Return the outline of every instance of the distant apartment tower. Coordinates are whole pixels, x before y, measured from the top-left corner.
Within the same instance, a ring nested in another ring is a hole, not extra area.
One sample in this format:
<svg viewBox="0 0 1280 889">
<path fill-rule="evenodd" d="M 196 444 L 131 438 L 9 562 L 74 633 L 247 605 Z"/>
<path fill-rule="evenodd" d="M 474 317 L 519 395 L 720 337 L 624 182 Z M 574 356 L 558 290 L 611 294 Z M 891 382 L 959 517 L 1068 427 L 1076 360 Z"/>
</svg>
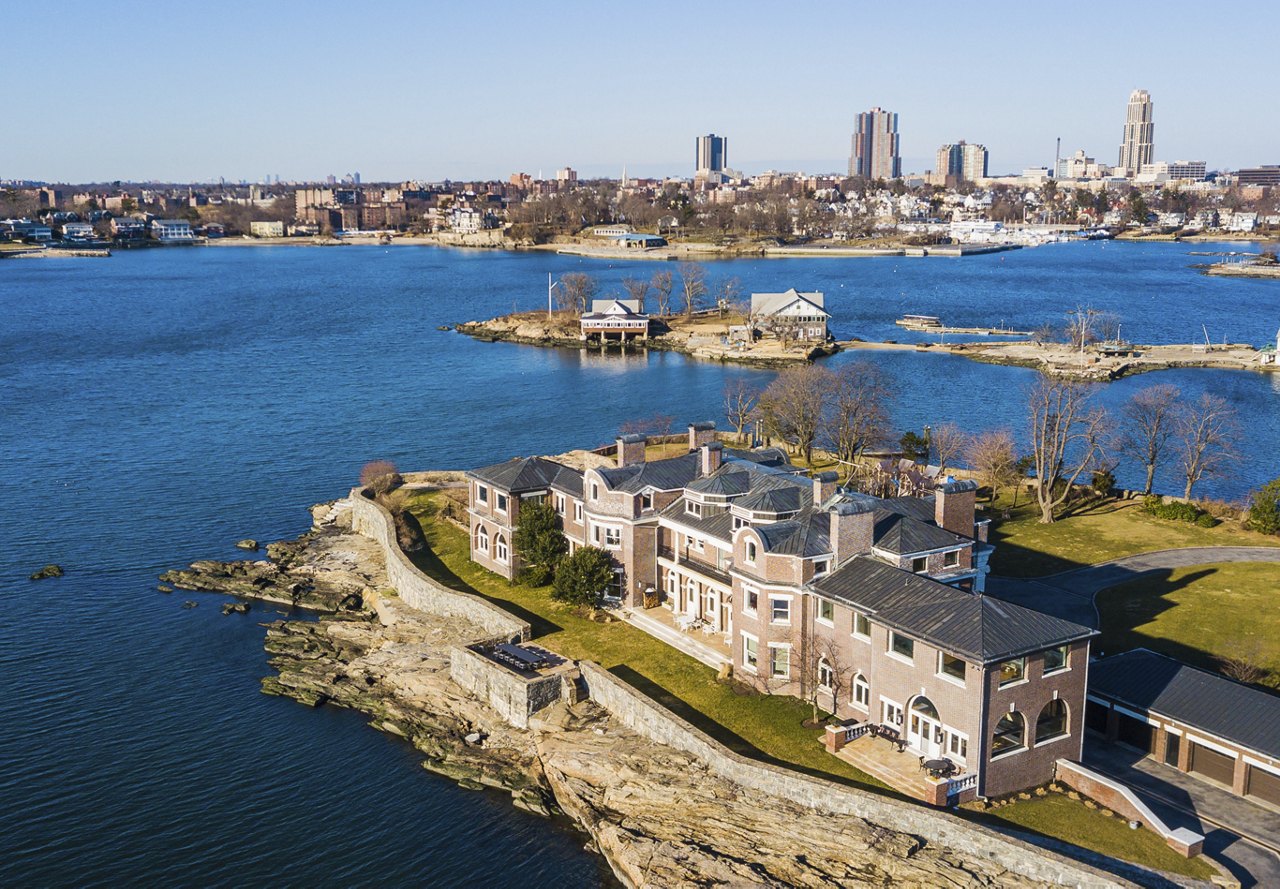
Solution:
<svg viewBox="0 0 1280 889">
<path fill-rule="evenodd" d="M 556 175 L 557 182 L 563 186 L 575 186 L 578 181 L 578 175 L 576 171 L 569 167 L 558 169 Z"/>
<path fill-rule="evenodd" d="M 875 107 L 869 111 L 858 114 L 854 133 L 852 137 L 852 147 L 849 165 L 849 176 L 871 179 L 892 179 L 901 177 L 901 165 L 897 114 Z"/>
<path fill-rule="evenodd" d="M 1239 185 L 1280 186 L 1280 165 L 1263 165 L 1258 167 L 1240 169 L 1237 173 L 1237 181 Z"/>
<path fill-rule="evenodd" d="M 983 145 L 966 143 L 963 139 L 958 143 L 942 145 L 938 150 L 935 171 L 939 178 L 952 179 L 963 182 L 971 182 L 988 177 L 988 151 Z"/>
<path fill-rule="evenodd" d="M 714 133 L 703 136 L 696 137 L 695 173 L 716 172 L 723 172 L 727 167 L 727 137 L 718 137 Z"/>
<path fill-rule="evenodd" d="M 1129 98 L 1122 142 L 1120 149 L 1118 166 L 1125 176 L 1133 177 L 1141 171 L 1144 164 L 1150 164 L 1154 161 L 1153 142 L 1153 104 L 1148 90 L 1134 90 Z"/>
</svg>

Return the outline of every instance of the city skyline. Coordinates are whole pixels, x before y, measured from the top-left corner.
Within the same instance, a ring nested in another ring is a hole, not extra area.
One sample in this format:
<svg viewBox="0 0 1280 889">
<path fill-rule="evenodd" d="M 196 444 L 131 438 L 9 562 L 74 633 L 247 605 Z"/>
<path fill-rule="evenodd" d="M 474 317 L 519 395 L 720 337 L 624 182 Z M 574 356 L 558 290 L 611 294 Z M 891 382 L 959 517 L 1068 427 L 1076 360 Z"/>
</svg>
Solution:
<svg viewBox="0 0 1280 889">
<path fill-rule="evenodd" d="M 712 41 L 697 29 L 669 28 L 688 8 L 657 1 L 642 20 L 585 4 L 569 4 L 552 15 L 500 3 L 505 27 L 520 38 L 498 41 L 497 62 L 459 36 L 487 25 L 473 9 L 388 3 L 353 21 L 349 5 L 321 2 L 186 8 L 133 3 L 78 8 L 76 15 L 33 6 L 10 11 L 5 71 L 40 88 L 15 90 L 6 98 L 6 140 L 0 147 L 0 177 L 62 181 L 260 181 L 268 172 L 296 182 L 359 169 L 367 181 L 505 178 L 516 171 L 549 173 L 568 164 L 588 176 L 688 175 L 688 139 L 711 130 L 734 138 L 736 170 L 845 171 L 855 114 L 878 104 L 899 114 L 903 173 L 931 170 L 937 147 L 961 137 L 988 147 L 992 174 L 1052 165 L 1057 137 L 1065 154 L 1081 148 L 1093 157 L 1113 158 L 1126 95 L 1140 87 L 1161 100 L 1161 140 L 1154 161 L 1204 157 L 1212 170 L 1274 163 L 1280 150 L 1280 120 L 1256 112 L 1256 98 L 1235 85 L 1265 81 L 1268 29 L 1208 29 L 1196 35 L 1195 63 L 1184 54 L 1158 51 L 1186 40 L 1177 15 L 1149 17 L 1108 7 L 1105 26 L 1063 30 L 1057 11 L 997 2 L 983 8 L 987 18 L 932 25 L 938 7 L 923 2 L 858 16 L 859 53 L 789 52 L 787 77 L 760 61 L 786 45 L 813 47 L 818 36 L 854 23 L 846 7 L 823 3 L 783 17 L 764 3 L 723 7 L 768 27 L 742 28 L 734 41 Z M 146 90 L 86 88 L 93 66 L 107 64 L 102 48 L 135 55 L 143 66 L 150 48 L 178 45 L 200 60 L 182 77 L 149 80 Z M 379 41 L 390 29 L 409 40 L 404 49 L 383 52 L 377 74 L 338 74 L 332 63 L 356 41 Z M 641 104 L 627 99 L 620 77 L 654 78 L 662 88 Z M 1000 63 L 956 62 L 963 47 L 998 51 Z M 636 35 L 623 53 L 598 37 L 624 25 Z M 970 78 L 961 98 L 937 85 L 951 77 Z M 1266 22 L 1264 5 L 1243 3 L 1236 14 Z M 718 86 L 710 92 L 696 73 L 715 69 Z M 914 20 L 909 57 L 904 45 L 903 20 Z M 430 42 L 432 62 L 425 65 L 416 38 Z M 50 33 L 60 62 L 50 63 Z M 1230 67 L 1202 61 L 1231 58 Z"/>
</svg>

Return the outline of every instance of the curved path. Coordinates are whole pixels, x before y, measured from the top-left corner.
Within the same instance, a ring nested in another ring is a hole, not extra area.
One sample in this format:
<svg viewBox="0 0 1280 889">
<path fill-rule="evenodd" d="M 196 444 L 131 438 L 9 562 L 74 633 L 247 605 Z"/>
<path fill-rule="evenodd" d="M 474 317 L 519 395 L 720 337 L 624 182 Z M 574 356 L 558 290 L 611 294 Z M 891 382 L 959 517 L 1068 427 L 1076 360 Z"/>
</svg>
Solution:
<svg viewBox="0 0 1280 889">
<path fill-rule="evenodd" d="M 1036 578 L 1011 578 L 992 574 L 986 580 L 986 592 L 992 596 L 1095 628 L 1100 625 L 1094 599 L 1098 592 L 1141 577 L 1154 571 L 1225 562 L 1257 562 L 1280 563 L 1280 547 L 1252 546 L 1212 546 L 1151 551 Z"/>
</svg>

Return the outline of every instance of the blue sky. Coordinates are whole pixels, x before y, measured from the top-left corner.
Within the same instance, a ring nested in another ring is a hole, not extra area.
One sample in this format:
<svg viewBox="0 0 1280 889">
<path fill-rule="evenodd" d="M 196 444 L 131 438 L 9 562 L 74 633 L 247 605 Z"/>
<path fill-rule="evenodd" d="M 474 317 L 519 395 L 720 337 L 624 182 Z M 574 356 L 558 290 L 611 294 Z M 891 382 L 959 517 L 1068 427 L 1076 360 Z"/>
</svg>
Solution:
<svg viewBox="0 0 1280 889">
<path fill-rule="evenodd" d="M 551 174 L 566 163 L 585 174 L 692 175 L 694 136 L 710 131 L 729 136 L 729 162 L 737 169 L 844 170 L 854 114 L 875 105 L 899 112 L 904 171 L 928 170 L 938 144 L 962 139 L 987 145 L 993 173 L 1051 164 L 1058 135 L 1066 154 L 1078 149 L 1115 164 L 1128 94 L 1139 86 L 1153 93 L 1157 159 L 1205 159 L 1213 169 L 1280 162 L 1280 118 L 1271 88 L 1280 22 L 1267 3 L 1233 3 L 1224 8 L 1178 0 L 1152 5 L 1081 2 L 678 3 L 356 2 L 71 2 L 5 4 L 0 67 L 8 87 L 0 104 L 0 177 L 67 181 L 108 180 L 314 179 L 356 171 L 369 180 L 504 178 L 514 171 Z"/>
</svg>

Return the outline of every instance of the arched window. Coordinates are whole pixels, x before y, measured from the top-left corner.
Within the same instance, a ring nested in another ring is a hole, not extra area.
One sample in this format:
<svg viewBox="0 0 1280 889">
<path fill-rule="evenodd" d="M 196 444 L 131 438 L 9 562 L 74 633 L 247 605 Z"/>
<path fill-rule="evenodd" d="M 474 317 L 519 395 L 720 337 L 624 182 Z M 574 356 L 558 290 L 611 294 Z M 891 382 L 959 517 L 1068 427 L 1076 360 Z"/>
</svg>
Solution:
<svg viewBox="0 0 1280 889">
<path fill-rule="evenodd" d="M 992 743 L 992 758 L 1021 749 L 1025 748 L 1025 720 L 1021 713 L 1014 712 L 1004 714 L 994 732 Z"/>
<path fill-rule="evenodd" d="M 935 706 L 931 702 L 928 698 L 922 696 L 916 698 L 911 707 L 912 712 L 915 712 L 932 719 L 938 720 L 939 716 Z"/>
<path fill-rule="evenodd" d="M 497 561 L 505 563 L 509 561 L 509 554 L 507 542 L 505 536 L 500 533 L 495 536 L 494 543 L 495 557 Z"/>
<path fill-rule="evenodd" d="M 757 556 L 757 550 L 756 543 L 752 540 L 747 540 L 745 546 L 745 558 L 747 562 L 754 563 Z"/>
<path fill-rule="evenodd" d="M 857 706 L 863 709 L 869 709 L 870 694 L 869 691 L 869 685 L 865 677 L 860 672 L 853 678 L 853 703 Z"/>
<path fill-rule="evenodd" d="M 487 555 L 489 552 L 489 536 L 486 528 L 482 525 L 477 528 L 475 543 L 476 550 Z"/>
<path fill-rule="evenodd" d="M 1068 710 L 1065 702 L 1060 699 L 1055 699 L 1048 702 L 1041 711 L 1037 720 L 1035 740 L 1037 744 L 1067 735 L 1068 731 Z"/>
<path fill-rule="evenodd" d="M 825 657 L 819 659 L 817 670 L 818 678 L 818 686 L 822 689 L 829 691 L 834 687 L 835 677 L 834 671 Z"/>
</svg>

